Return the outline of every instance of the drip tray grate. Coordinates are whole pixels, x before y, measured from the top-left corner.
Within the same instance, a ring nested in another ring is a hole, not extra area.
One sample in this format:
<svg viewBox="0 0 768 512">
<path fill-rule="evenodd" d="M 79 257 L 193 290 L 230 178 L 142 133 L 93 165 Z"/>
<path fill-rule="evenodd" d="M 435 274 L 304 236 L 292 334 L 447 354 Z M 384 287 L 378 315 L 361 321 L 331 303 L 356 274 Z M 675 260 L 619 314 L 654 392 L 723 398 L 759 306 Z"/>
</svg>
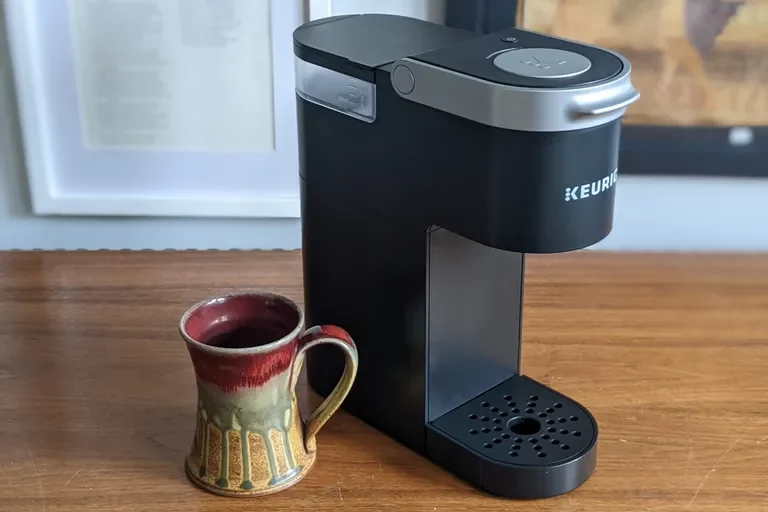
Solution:
<svg viewBox="0 0 768 512">
<path fill-rule="evenodd" d="M 597 431 L 594 420 L 584 407 L 561 394 L 527 377 L 520 375 L 508 380 L 433 421 L 432 425 L 457 441 L 485 457 L 504 464 L 525 465 L 558 465 L 578 457 L 593 444 Z"/>
</svg>

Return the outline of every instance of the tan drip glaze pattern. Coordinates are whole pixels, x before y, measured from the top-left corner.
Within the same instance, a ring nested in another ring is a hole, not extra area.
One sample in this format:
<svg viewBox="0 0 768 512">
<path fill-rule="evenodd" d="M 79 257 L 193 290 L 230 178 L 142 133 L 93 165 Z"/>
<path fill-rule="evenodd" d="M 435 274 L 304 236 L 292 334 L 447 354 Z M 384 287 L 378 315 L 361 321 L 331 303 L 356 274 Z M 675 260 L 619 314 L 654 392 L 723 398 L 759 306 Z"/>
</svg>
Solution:
<svg viewBox="0 0 768 512">
<path fill-rule="evenodd" d="M 274 492 L 295 483 L 307 473 L 314 462 L 315 453 L 306 451 L 303 439 L 303 425 L 297 401 L 288 390 L 287 382 L 281 393 L 243 393 L 238 395 L 226 395 L 213 386 L 198 381 L 199 395 L 196 430 L 193 445 L 187 457 L 187 469 L 189 476 L 203 486 L 220 494 L 264 494 Z M 271 394 L 274 399 L 270 405 L 256 404 L 252 402 L 262 402 Z"/>
</svg>

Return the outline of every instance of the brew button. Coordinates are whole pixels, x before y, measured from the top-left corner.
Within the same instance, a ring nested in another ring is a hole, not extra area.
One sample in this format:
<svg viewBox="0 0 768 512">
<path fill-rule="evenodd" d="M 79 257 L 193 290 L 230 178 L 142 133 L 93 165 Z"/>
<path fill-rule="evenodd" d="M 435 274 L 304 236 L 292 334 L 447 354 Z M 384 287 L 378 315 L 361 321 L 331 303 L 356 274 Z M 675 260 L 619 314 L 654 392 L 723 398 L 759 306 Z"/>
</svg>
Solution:
<svg viewBox="0 0 768 512">
<path fill-rule="evenodd" d="M 515 37 L 511 36 L 507 36 L 500 39 L 504 42 L 511 43 L 515 43 L 519 42 L 519 39 Z"/>
<path fill-rule="evenodd" d="M 392 82 L 397 91 L 405 95 L 409 94 L 414 90 L 415 84 L 415 79 L 410 69 L 403 65 L 398 65 L 393 71 L 392 78 Z"/>
<path fill-rule="evenodd" d="M 496 55 L 493 62 L 496 67 L 506 72 L 526 77 L 551 79 L 560 78 L 570 78 L 581 74 L 591 69 L 591 61 L 586 57 L 580 54 L 563 50 L 548 48 L 524 48 L 522 49 L 513 49 Z"/>
</svg>

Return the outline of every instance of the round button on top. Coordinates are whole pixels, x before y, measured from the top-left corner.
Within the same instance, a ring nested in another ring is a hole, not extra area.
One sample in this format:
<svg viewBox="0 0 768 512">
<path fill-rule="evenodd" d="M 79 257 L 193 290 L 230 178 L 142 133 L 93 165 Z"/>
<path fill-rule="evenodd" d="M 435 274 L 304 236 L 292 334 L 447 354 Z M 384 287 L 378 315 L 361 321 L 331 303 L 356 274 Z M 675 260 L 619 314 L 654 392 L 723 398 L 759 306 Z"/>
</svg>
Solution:
<svg viewBox="0 0 768 512">
<path fill-rule="evenodd" d="M 569 78 L 584 73 L 591 68 L 591 61 L 586 57 L 580 54 L 563 50 L 547 48 L 525 48 L 510 50 L 499 54 L 493 60 L 494 65 L 503 71 L 526 77 L 539 78 Z"/>
</svg>

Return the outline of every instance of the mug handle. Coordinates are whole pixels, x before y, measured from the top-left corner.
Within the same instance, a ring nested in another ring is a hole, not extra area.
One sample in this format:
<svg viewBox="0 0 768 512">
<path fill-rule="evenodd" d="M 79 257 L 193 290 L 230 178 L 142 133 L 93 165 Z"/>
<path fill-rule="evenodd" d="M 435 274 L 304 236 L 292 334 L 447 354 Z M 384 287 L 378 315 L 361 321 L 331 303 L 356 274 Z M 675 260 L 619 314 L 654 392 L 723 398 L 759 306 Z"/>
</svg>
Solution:
<svg viewBox="0 0 768 512">
<path fill-rule="evenodd" d="M 316 451 L 316 435 L 321 428 L 338 409 L 352 388 L 358 369 L 358 354 L 356 346 L 350 335 L 342 328 L 331 325 L 321 325 L 308 328 L 298 340 L 298 348 L 294 371 L 298 375 L 298 369 L 303 362 L 307 351 L 320 344 L 333 344 L 342 349 L 345 357 L 345 367 L 341 378 L 333 390 L 313 412 L 305 423 L 304 439 L 305 447 L 308 453 Z"/>
</svg>

